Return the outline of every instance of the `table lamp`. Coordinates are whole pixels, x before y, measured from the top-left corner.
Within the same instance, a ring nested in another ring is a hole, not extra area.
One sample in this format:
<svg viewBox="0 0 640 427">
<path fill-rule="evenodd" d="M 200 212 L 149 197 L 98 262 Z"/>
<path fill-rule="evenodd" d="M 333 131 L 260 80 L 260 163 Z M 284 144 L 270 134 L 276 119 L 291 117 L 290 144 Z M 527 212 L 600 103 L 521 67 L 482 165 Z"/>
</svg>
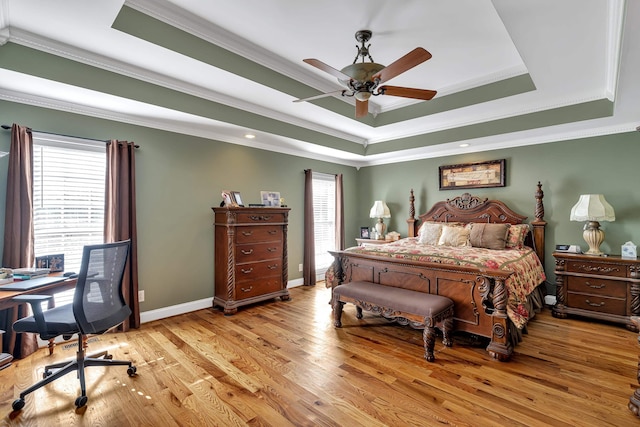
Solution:
<svg viewBox="0 0 640 427">
<path fill-rule="evenodd" d="M 584 227 L 583 238 L 589 246 L 589 250 L 585 254 L 592 255 L 603 255 L 602 251 L 598 248 L 604 240 L 605 233 L 600 228 L 599 221 L 615 221 L 615 215 L 613 207 L 606 201 L 603 195 L 599 194 L 588 194 L 580 196 L 579 201 L 571 208 L 570 221 L 589 221 Z"/>
<path fill-rule="evenodd" d="M 378 239 L 384 239 L 385 232 L 386 230 L 386 226 L 383 221 L 383 218 L 390 218 L 390 212 L 388 207 L 384 201 L 379 200 L 375 202 L 370 211 L 370 218 L 378 218 L 378 221 L 375 226 L 376 231 Z"/>
</svg>

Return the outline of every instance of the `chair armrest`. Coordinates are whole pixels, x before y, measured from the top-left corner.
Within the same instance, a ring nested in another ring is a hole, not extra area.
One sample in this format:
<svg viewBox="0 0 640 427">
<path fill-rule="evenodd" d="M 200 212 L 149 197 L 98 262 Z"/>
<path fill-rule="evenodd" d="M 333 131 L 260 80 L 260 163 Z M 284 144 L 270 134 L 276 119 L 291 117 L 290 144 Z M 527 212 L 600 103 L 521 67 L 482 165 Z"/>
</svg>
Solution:
<svg viewBox="0 0 640 427">
<path fill-rule="evenodd" d="M 20 302 L 25 302 L 30 304 L 31 306 L 36 323 L 37 328 L 40 334 L 44 334 L 47 330 L 42 308 L 42 302 L 47 301 L 53 298 L 53 295 L 45 295 L 29 294 L 27 295 L 19 295 L 12 298 L 13 301 Z"/>
</svg>

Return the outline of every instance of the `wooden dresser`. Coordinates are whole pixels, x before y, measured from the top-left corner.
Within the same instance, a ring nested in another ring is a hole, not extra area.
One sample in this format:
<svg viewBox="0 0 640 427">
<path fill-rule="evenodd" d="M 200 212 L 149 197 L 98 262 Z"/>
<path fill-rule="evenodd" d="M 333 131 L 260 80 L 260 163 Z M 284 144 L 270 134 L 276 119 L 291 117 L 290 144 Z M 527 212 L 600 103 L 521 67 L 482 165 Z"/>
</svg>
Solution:
<svg viewBox="0 0 640 427">
<path fill-rule="evenodd" d="M 287 287 L 288 278 L 287 247 L 287 229 L 289 208 L 245 207 L 214 207 L 215 249 L 215 289 L 213 306 L 223 307 L 225 314 L 234 314 L 240 306 L 279 297 L 283 300 L 288 300 L 290 296 Z"/>
<path fill-rule="evenodd" d="M 640 316 L 640 259 L 624 259 L 619 256 L 610 256 L 604 257 L 579 254 L 554 252 L 555 264 L 557 304 L 553 307 L 553 316 L 560 318 L 565 318 L 570 314 L 582 316 L 625 324 L 629 330 L 637 331 L 637 325 L 632 321 L 631 316 Z"/>
</svg>

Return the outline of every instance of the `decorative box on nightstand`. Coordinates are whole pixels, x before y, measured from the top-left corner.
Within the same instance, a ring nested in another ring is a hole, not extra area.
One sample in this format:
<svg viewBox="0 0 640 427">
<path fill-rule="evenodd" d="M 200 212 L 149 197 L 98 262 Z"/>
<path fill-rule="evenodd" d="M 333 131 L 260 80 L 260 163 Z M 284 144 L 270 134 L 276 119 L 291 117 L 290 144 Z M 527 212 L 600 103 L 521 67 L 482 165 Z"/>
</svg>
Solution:
<svg viewBox="0 0 640 427">
<path fill-rule="evenodd" d="M 556 263 L 556 304 L 553 308 L 553 316 L 560 318 L 565 318 L 570 314 L 625 324 L 629 330 L 638 331 L 635 323 L 631 321 L 631 316 L 640 316 L 640 259 L 626 259 L 619 256 L 609 256 L 603 257 L 578 254 L 554 252 L 554 256 Z"/>
</svg>

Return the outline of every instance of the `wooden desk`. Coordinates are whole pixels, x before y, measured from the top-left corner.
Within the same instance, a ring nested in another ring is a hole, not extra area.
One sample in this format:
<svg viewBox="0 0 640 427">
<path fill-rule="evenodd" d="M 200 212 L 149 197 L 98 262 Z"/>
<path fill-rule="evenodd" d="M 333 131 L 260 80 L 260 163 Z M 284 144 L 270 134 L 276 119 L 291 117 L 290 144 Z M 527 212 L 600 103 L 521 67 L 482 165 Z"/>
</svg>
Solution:
<svg viewBox="0 0 640 427">
<path fill-rule="evenodd" d="M 14 297 L 21 295 L 28 295 L 32 294 L 43 295 L 52 295 L 69 289 L 73 289 L 77 282 L 77 278 L 67 279 L 63 281 L 23 291 L 3 291 L 0 285 L 0 310 L 10 309 L 15 308 L 21 304 L 13 300 Z M 2 352 L 3 348 L 2 343 L 2 334 L 0 334 L 0 360 L 4 363 L 0 368 L 8 366 L 9 362 L 11 362 L 11 355 Z M 10 335 L 15 333 L 11 329 L 12 325 L 10 323 L 6 328 L 5 334 Z M 53 351 L 53 340 L 50 340 L 49 345 L 49 351 L 51 355 Z M 53 308 L 54 304 L 53 299 L 49 303 L 49 308 Z"/>
<path fill-rule="evenodd" d="M 14 307 L 20 304 L 13 301 L 14 297 L 21 295 L 37 294 L 38 295 L 53 295 L 56 293 L 62 292 L 66 290 L 74 288 L 77 282 L 76 278 L 71 279 L 66 279 L 60 282 L 47 285 L 24 291 L 6 291 L 2 290 L 2 286 L 0 284 L 0 310 Z"/>
</svg>

